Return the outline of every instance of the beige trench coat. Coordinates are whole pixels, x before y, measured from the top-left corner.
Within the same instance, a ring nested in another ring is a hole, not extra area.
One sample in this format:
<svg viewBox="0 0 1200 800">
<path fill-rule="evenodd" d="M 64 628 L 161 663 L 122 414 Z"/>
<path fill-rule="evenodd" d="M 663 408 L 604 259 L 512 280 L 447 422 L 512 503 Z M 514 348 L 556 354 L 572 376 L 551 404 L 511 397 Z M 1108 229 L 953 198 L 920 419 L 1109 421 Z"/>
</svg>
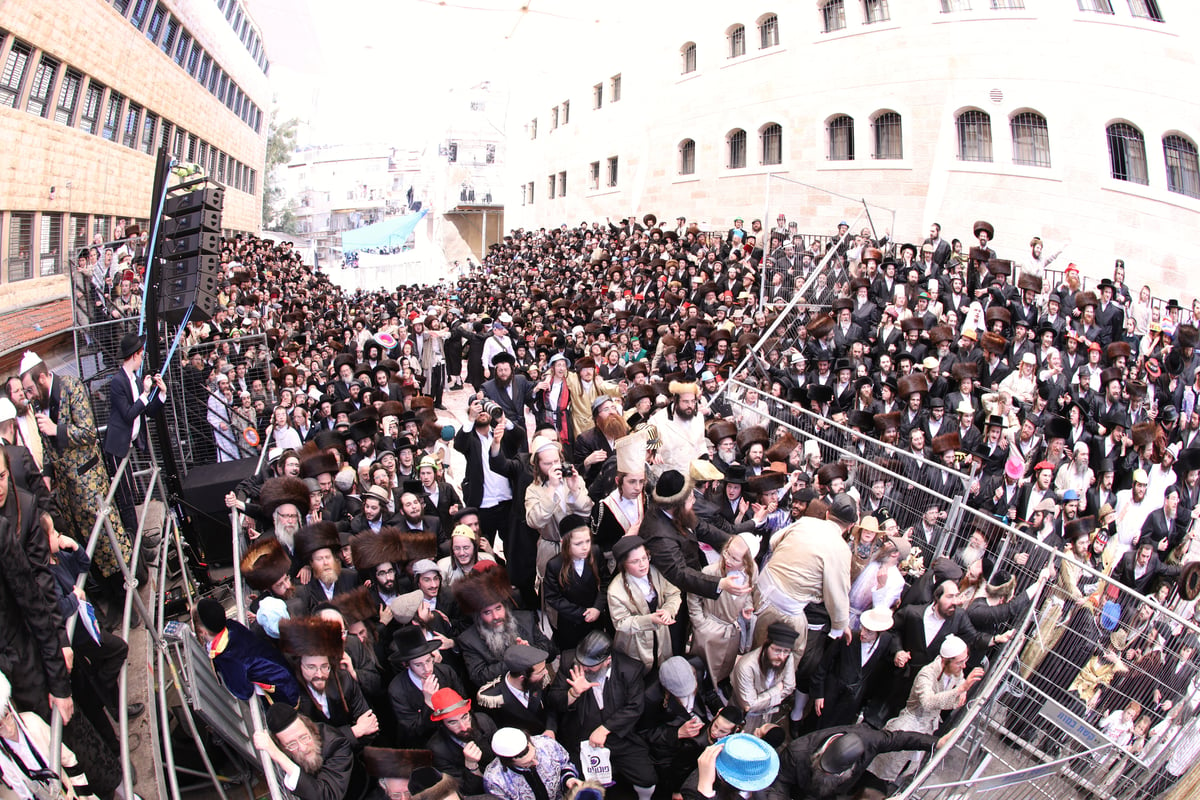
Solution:
<svg viewBox="0 0 1200 800">
<path fill-rule="evenodd" d="M 691 653 L 703 659 L 714 683 L 719 683 L 731 675 L 736 660 L 740 652 L 741 636 L 741 611 L 747 605 L 754 609 L 759 603 L 759 593 L 755 589 L 750 595 L 736 596 L 729 592 L 723 592 L 715 599 L 708 599 L 689 593 L 687 600 L 693 634 Z M 705 567 L 702 571 L 706 576 L 723 577 L 722 562 L 718 561 Z M 747 576 L 752 586 L 757 579 L 757 567 L 753 566 L 752 572 Z M 755 618 L 752 617 L 749 642 L 753 642 Z"/>
<path fill-rule="evenodd" d="M 616 631 L 614 641 L 616 649 L 643 663 L 648 671 L 673 655 L 669 626 L 658 625 L 652 618 L 650 609 L 642 592 L 628 582 L 623 572 L 611 581 L 607 589 L 608 610 Z M 657 569 L 650 567 L 649 578 L 657 596 L 658 609 L 677 617 L 682 604 L 681 591 L 665 579 Z"/>
</svg>

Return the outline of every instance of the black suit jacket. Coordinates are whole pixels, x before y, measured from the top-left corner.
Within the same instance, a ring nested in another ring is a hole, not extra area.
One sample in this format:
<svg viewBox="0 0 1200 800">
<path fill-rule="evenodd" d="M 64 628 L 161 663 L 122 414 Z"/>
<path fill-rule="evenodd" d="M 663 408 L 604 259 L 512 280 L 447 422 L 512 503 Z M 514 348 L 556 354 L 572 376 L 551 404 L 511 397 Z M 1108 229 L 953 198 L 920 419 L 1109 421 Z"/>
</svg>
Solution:
<svg viewBox="0 0 1200 800">
<path fill-rule="evenodd" d="M 492 718 L 498 727 L 515 727 L 531 735 L 541 735 L 547 727 L 547 710 L 544 704 L 544 689 L 534 688 L 529 693 L 529 706 L 523 705 L 508 685 L 506 675 L 502 675 L 480 688 L 477 694 L 478 708 Z"/>
<path fill-rule="evenodd" d="M 505 418 L 513 422 L 520 427 L 524 427 L 524 418 L 526 409 L 532 408 L 534 397 L 533 386 L 525 376 L 518 374 L 514 374 L 510 382 L 511 396 L 499 386 L 495 378 L 484 383 L 481 390 L 487 398 L 493 401 L 503 409 Z"/>
<path fill-rule="evenodd" d="M 911 657 L 905 671 L 908 676 L 906 682 L 910 689 L 918 671 L 939 656 L 941 645 L 949 635 L 955 634 L 975 650 L 978 634 L 965 611 L 958 610 L 944 622 L 941 628 L 931 641 L 926 642 L 923 620 L 927 605 L 911 605 L 902 607 L 896 612 L 892 632 L 898 637 L 898 649 L 908 651 Z"/>
<path fill-rule="evenodd" d="M 38 510 L 51 512 L 52 500 L 49 490 L 46 485 L 43 474 L 36 463 L 27 447 L 20 445 L 6 445 L 3 446 L 8 456 L 9 468 L 14 486 L 29 492 L 35 499 Z M 86 546 L 86 540 L 79 544 Z M 85 536 L 91 533 L 85 532 Z"/>
<path fill-rule="evenodd" d="M 314 722 L 326 724 L 336 729 L 350 744 L 355 750 L 359 750 L 373 738 L 365 737 L 361 740 L 355 737 L 351 729 L 359 717 L 371 709 L 365 699 L 357 682 L 339 667 L 335 674 L 331 674 L 325 692 L 329 709 L 328 717 L 313 698 L 307 685 L 302 683 L 298 711 Z"/>
<path fill-rule="evenodd" d="M 314 576 L 308 583 L 300 587 L 297 593 L 303 600 L 309 614 L 315 613 L 314 609 L 321 604 L 328 601 L 319 581 Z M 334 586 L 334 596 L 350 592 L 357 588 L 359 584 L 358 576 L 355 570 L 343 567 L 342 571 Z"/>
<path fill-rule="evenodd" d="M 425 703 L 423 692 L 411 679 L 406 668 L 402 669 L 393 677 L 388 686 L 388 693 L 397 726 L 397 738 L 401 747 L 423 748 L 427 741 L 442 724 L 430 720 L 430 709 Z M 450 688 L 462 695 L 464 686 L 455 671 L 445 663 L 435 663 L 434 673 L 441 688 Z"/>
<path fill-rule="evenodd" d="M 157 391 L 147 405 L 143 403 L 140 397 L 135 398 L 125 370 L 121 367 L 111 378 L 109 384 L 110 414 L 102 451 L 119 459 L 123 458 L 128 454 L 131 442 L 134 423 L 139 416 L 156 414 L 163 406 L 161 395 Z M 138 437 L 138 448 L 144 448 L 147 440 L 147 420 L 143 417 Z"/>
<path fill-rule="evenodd" d="M 557 716 L 557 738 L 570 751 L 576 748 L 579 742 L 586 740 L 597 727 L 604 725 L 612 734 L 623 740 L 631 739 L 644 710 L 645 694 L 642 664 L 614 650 L 608 676 L 603 687 L 604 709 L 599 708 L 592 691 L 587 692 L 568 705 L 568 677 L 575 662 L 575 650 L 564 652 L 558 673 L 546 694 L 546 704 Z"/>
<path fill-rule="evenodd" d="M 891 674 L 893 660 L 898 649 L 896 637 L 890 632 L 881 632 L 876 646 L 867 662 L 862 662 L 861 633 L 855 632 L 849 645 L 842 638 L 830 644 L 812 677 L 812 697 L 825 700 L 819 723 L 822 727 L 853 724 L 868 694 L 876 684 L 877 679 Z"/>
<path fill-rule="evenodd" d="M 476 625 L 470 624 L 456 639 L 466 665 L 470 682 L 476 687 L 482 686 L 503 674 L 505 668 L 501 659 L 493 656 L 483 640 Z M 549 655 L 548 662 L 558 655 L 558 649 L 542 632 L 531 611 L 515 611 L 510 608 L 508 612 L 515 620 L 519 636 L 534 647 L 546 651 Z"/>
<path fill-rule="evenodd" d="M 368 780 L 364 764 L 354 756 L 353 738 L 348 738 L 334 727 L 318 723 L 317 727 L 321 737 L 322 766 L 314 776 L 301 770 L 294 795 L 299 798 L 319 798 L 323 800 L 342 798 L 357 800 L 364 798 L 374 782 Z"/>
<path fill-rule="evenodd" d="M 573 455 L 571 459 L 575 467 L 580 470 L 585 482 L 590 485 L 595 481 L 604 465 L 604 461 L 600 461 L 584 468 L 584 460 L 593 452 L 599 450 L 605 452 L 605 460 L 614 454 L 614 450 L 603 433 L 598 428 L 595 427 L 576 437 L 573 447 Z"/>
<path fill-rule="evenodd" d="M 651 506 L 646 512 L 639 531 L 653 564 L 670 582 L 685 592 L 712 599 L 717 597 L 718 577 L 701 574 L 708 561 L 700 550 L 699 541 L 703 541 L 719 552 L 729 538 L 728 534 L 701 520 L 697 524 L 694 538 L 681 536 L 676 530 L 672 521 L 661 509 Z"/>
<path fill-rule="evenodd" d="M 467 771 L 463 754 L 464 745 L 455 740 L 444 726 L 439 725 L 438 730 L 429 738 L 427 747 L 432 754 L 434 768 L 443 773 L 451 776 L 459 781 L 461 796 L 466 797 L 485 793 L 482 773 L 495 757 L 491 747 L 491 739 L 498 727 L 487 715 L 472 713 L 473 741 L 477 744 L 483 754 L 479 764 L 478 774 Z"/>
</svg>

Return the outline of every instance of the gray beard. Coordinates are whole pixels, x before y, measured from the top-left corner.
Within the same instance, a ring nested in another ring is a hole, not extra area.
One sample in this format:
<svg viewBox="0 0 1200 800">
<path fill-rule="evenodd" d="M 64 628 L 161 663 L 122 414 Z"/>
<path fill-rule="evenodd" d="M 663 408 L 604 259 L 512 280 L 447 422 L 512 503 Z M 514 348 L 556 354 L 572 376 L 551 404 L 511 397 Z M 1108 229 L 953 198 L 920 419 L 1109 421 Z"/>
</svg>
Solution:
<svg viewBox="0 0 1200 800">
<path fill-rule="evenodd" d="M 976 548 L 972 546 L 967 546 L 960 552 L 960 559 L 964 567 L 971 565 L 974 561 L 983 556 L 985 552 L 985 548 Z"/>
<path fill-rule="evenodd" d="M 295 531 L 290 529 L 285 526 L 276 527 L 275 534 L 276 538 L 285 548 L 290 553 L 294 552 L 294 545 Z"/>
<path fill-rule="evenodd" d="M 498 630 L 489 625 L 476 624 L 485 645 L 492 656 L 497 659 L 502 659 L 505 651 L 508 647 L 515 643 L 519 633 L 515 618 L 509 613 L 502 627 Z"/>
</svg>

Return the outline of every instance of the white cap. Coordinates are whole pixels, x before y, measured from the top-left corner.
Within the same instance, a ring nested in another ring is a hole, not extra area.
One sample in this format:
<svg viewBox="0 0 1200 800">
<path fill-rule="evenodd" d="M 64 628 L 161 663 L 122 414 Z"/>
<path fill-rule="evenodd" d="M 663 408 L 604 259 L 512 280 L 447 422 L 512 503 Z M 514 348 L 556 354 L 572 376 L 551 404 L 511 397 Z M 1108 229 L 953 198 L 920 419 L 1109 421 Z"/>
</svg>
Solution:
<svg viewBox="0 0 1200 800">
<path fill-rule="evenodd" d="M 11 400 L 7 397 L 0 397 L 0 423 L 16 419 L 17 414 L 15 407 Z"/>
<path fill-rule="evenodd" d="M 32 351 L 25 351 L 19 367 L 18 374 L 23 375 L 39 364 L 43 363 L 42 358 Z"/>
<path fill-rule="evenodd" d="M 513 727 L 505 727 L 497 730 L 491 741 L 493 751 L 497 756 L 510 758 L 518 756 L 524 753 L 528 747 L 529 741 L 527 734 L 523 731 Z"/>
<path fill-rule="evenodd" d="M 941 646 L 940 651 L 940 656 L 944 659 L 955 659 L 968 651 L 968 646 L 964 640 L 955 635 L 951 634 L 946 637 Z"/>
<path fill-rule="evenodd" d="M 417 576 L 431 572 L 440 572 L 436 563 L 430 559 L 420 559 L 412 564 L 412 573 Z"/>
</svg>

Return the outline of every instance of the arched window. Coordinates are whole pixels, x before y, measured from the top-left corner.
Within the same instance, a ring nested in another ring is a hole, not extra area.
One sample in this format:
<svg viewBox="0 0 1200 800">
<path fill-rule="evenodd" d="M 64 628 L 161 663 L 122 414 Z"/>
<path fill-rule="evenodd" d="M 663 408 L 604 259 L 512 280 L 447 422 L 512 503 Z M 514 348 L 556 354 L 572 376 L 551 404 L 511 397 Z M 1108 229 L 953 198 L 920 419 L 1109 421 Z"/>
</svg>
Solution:
<svg viewBox="0 0 1200 800">
<path fill-rule="evenodd" d="M 990 117 L 987 113 L 977 110 L 967 110 L 960 114 L 956 122 L 958 142 L 958 156 L 961 161 L 992 162 L 992 142 Z"/>
<path fill-rule="evenodd" d="M 728 46 L 728 58 L 736 58 L 745 55 L 746 50 L 745 31 L 745 27 L 739 24 L 733 26 L 727 30 Z"/>
<path fill-rule="evenodd" d="M 767 14 L 760 18 L 757 24 L 760 38 L 760 49 L 765 49 L 779 45 L 779 28 L 777 15 L 773 14 Z"/>
<path fill-rule="evenodd" d="M 1015 164 L 1040 167 L 1047 167 L 1051 166 L 1048 130 L 1046 119 L 1036 112 L 1022 112 L 1013 116 L 1010 123 L 1013 149 L 1013 160 Z"/>
<path fill-rule="evenodd" d="M 779 124 L 769 123 L 760 130 L 762 165 L 778 165 L 782 163 L 782 128 Z"/>
<path fill-rule="evenodd" d="M 1110 156 L 1111 174 L 1114 179 L 1147 185 L 1148 179 L 1144 137 L 1138 129 L 1127 123 L 1115 123 L 1107 127 L 1108 148 Z"/>
<path fill-rule="evenodd" d="M 728 168 L 733 169 L 745 168 L 747 164 L 747 141 L 746 132 L 741 129 L 735 129 L 728 134 L 727 139 L 728 161 Z"/>
<path fill-rule="evenodd" d="M 679 146 L 679 174 L 684 175 L 691 175 L 695 173 L 696 143 L 691 139 L 684 139 Z"/>
<path fill-rule="evenodd" d="M 829 147 L 828 160 L 854 160 L 855 156 L 854 137 L 854 125 L 853 118 L 845 115 L 840 115 L 831 119 L 828 124 L 828 141 Z"/>
<path fill-rule="evenodd" d="M 695 72 L 697 68 L 697 47 L 694 42 L 690 42 L 681 47 L 682 67 L 682 74 L 689 74 Z"/>
<path fill-rule="evenodd" d="M 888 111 L 877 114 L 873 121 L 874 151 L 874 158 L 884 160 L 897 160 L 903 158 L 902 122 L 901 117 L 898 113 Z"/>
<path fill-rule="evenodd" d="M 1200 163 L 1196 144 L 1181 135 L 1169 135 L 1163 138 L 1164 155 L 1166 164 L 1168 189 L 1173 192 L 1200 199 Z"/>
<path fill-rule="evenodd" d="M 823 0 L 819 5 L 822 19 L 822 30 L 825 32 L 830 32 L 846 28 L 844 0 Z"/>
</svg>

